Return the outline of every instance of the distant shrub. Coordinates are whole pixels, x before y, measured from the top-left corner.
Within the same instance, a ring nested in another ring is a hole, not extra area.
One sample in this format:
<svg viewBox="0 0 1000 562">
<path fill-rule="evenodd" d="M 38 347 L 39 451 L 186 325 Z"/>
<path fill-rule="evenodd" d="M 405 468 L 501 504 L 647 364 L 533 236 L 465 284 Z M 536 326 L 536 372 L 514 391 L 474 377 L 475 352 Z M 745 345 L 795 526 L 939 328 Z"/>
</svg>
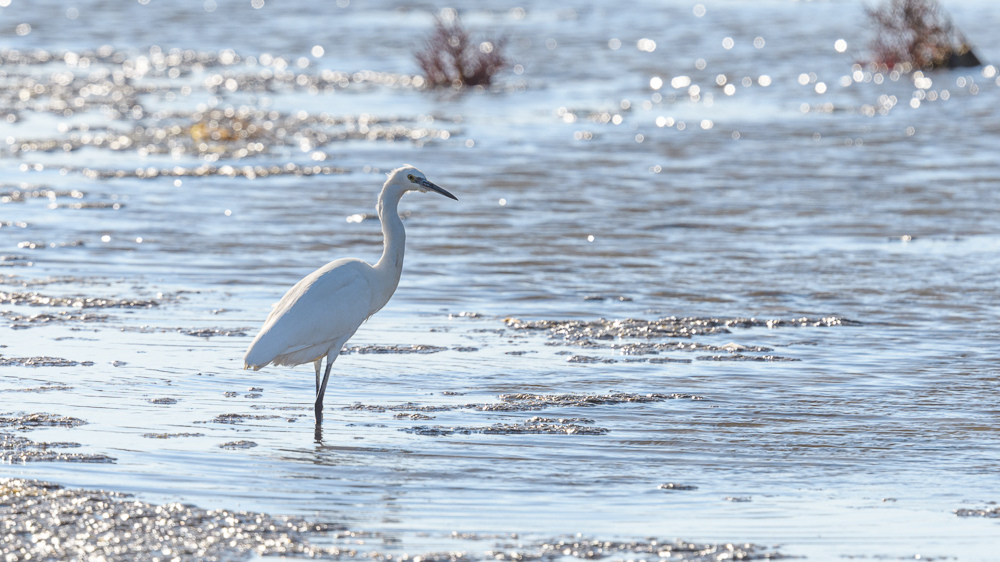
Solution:
<svg viewBox="0 0 1000 562">
<path fill-rule="evenodd" d="M 876 29 L 876 35 L 870 46 L 875 62 L 892 68 L 898 65 L 906 65 L 915 70 L 927 70 L 944 67 L 949 68 L 968 66 L 977 66 L 981 64 L 963 35 L 952 23 L 951 19 L 935 0 L 887 0 L 877 8 L 865 8 Z"/>
<path fill-rule="evenodd" d="M 423 72 L 428 86 L 434 88 L 474 86 L 489 86 L 496 75 L 510 65 L 505 55 L 506 37 L 500 37 L 493 41 L 486 41 L 476 44 L 471 41 L 468 32 L 464 29 L 456 15 L 446 23 L 441 17 L 437 17 L 434 31 L 426 41 L 425 49 L 414 55 Z"/>
</svg>

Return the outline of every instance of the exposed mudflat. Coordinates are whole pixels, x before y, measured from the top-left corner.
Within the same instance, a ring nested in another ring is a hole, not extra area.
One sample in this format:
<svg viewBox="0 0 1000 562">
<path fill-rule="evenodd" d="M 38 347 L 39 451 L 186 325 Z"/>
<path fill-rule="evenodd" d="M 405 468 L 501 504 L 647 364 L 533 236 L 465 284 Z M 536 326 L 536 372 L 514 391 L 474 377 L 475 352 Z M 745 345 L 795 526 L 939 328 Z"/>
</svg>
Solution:
<svg viewBox="0 0 1000 562">
<path fill-rule="evenodd" d="M 702 544 L 679 541 L 629 541 L 568 539 L 525 544 L 515 539 L 455 534 L 454 540 L 496 543 L 480 552 L 466 550 L 393 555 L 366 545 L 366 539 L 379 539 L 378 534 L 350 531 L 338 524 L 308 522 L 304 520 L 245 511 L 207 510 L 179 503 L 157 505 L 133 499 L 130 495 L 96 490 L 69 489 L 36 480 L 5 478 L 0 479 L 0 515 L 5 523 L 0 532 L 0 555 L 9 560 L 35 560 L 100 559 L 114 561 L 175 559 L 240 560 L 260 556 L 323 559 L 362 559 L 387 562 L 392 560 L 442 562 L 501 560 L 551 560 L 571 557 L 595 560 L 648 556 L 686 562 L 704 562 L 722 560 L 762 560 L 783 558 L 780 552 L 751 544 Z M 344 544 L 329 547 L 335 541 Z"/>
<path fill-rule="evenodd" d="M 181 433 L 147 433 L 143 435 L 143 437 L 153 439 L 167 439 L 183 437 L 202 437 L 206 434 L 200 433 L 193 433 L 183 432 Z"/>
<path fill-rule="evenodd" d="M 182 333 L 191 336 L 208 338 L 211 337 L 244 337 L 248 335 L 249 330 L 237 330 L 214 328 L 199 328 L 197 329 L 177 329 Z"/>
<path fill-rule="evenodd" d="M 379 412 L 401 411 L 406 412 L 435 412 L 467 409 L 491 412 L 523 412 L 558 407 L 590 407 L 600 405 L 614 405 L 634 403 L 647 403 L 678 399 L 702 400 L 704 397 L 680 393 L 667 394 L 659 393 L 637 394 L 631 393 L 581 394 L 542 395 L 527 393 L 497 395 L 498 402 L 445 405 L 423 405 L 409 402 L 401 404 L 387 405 L 369 405 L 358 403 L 342 408 L 348 410 Z M 230 414 L 226 416 L 240 417 L 240 414 Z M 459 393 L 452 393 L 449 395 L 462 395 Z"/>
<path fill-rule="evenodd" d="M 408 428 L 403 428 L 402 431 L 415 434 L 429 436 L 441 436 L 459 434 L 469 435 L 474 433 L 496 435 L 537 434 L 594 435 L 605 435 L 609 429 L 592 426 L 595 421 L 582 418 L 560 419 L 536 417 L 537 416 L 520 423 L 499 423 L 484 427 L 461 427 L 419 426 Z"/>
<path fill-rule="evenodd" d="M 80 362 L 62 358 L 52 357 L 7 357 L 0 355 L 0 366 L 4 367 L 9 366 L 40 367 L 63 367 L 92 366 L 94 363 L 90 361 L 84 361 Z"/>
<path fill-rule="evenodd" d="M 239 424 L 249 420 L 263 420 L 279 418 L 280 416 L 275 415 L 230 413 L 228 414 L 220 414 L 210 421 L 213 423 L 228 424 Z M 201 422 L 205 424 L 209 422 Z"/>
<path fill-rule="evenodd" d="M 27 430 L 44 427 L 76 427 L 85 424 L 85 421 L 74 417 L 56 415 L 44 413 L 34 413 L 17 415 L 7 414 L 0 414 L 0 427 L 13 428 L 19 430 Z"/>
<path fill-rule="evenodd" d="M 486 411 L 522 411 L 537 410 L 554 407 L 591 407 L 601 405 L 611 405 L 658 402 L 669 400 L 703 400 L 705 397 L 682 393 L 649 393 L 645 394 L 614 392 L 613 393 L 592 395 L 580 394 L 558 394 L 546 395 L 527 393 L 504 394 L 499 396 L 500 404 L 486 404 L 477 406 L 478 409 Z"/>
<path fill-rule="evenodd" d="M 497 402 L 444 405 L 425 405 L 413 403 L 386 405 L 369 405 L 358 403 L 343 408 L 344 410 L 374 413 L 399 412 L 392 417 L 397 420 L 421 421 L 435 418 L 427 413 L 465 410 L 512 415 L 519 413 L 554 408 L 585 408 L 661 402 L 665 400 L 704 400 L 704 397 L 679 393 L 669 394 L 658 393 L 638 394 L 630 393 L 541 395 L 528 393 L 500 394 Z M 603 435 L 609 432 L 609 428 L 593 426 L 595 419 L 580 417 L 565 417 L 557 418 L 534 416 L 526 419 L 494 423 L 486 426 L 414 426 L 399 429 L 408 433 L 426 436 L 438 436 L 479 434 L 494 435 L 538 434 Z M 443 395 L 462 395 L 454 392 L 444 392 Z"/>
<path fill-rule="evenodd" d="M 662 490 L 677 491 L 690 491 L 697 490 L 698 486 L 675 483 L 671 482 L 672 483 L 660 484 L 657 488 Z"/>
<path fill-rule="evenodd" d="M 93 322 L 105 322 L 109 319 L 108 315 L 88 313 L 75 313 L 67 311 L 61 311 L 53 313 L 20 314 L 12 312 L 8 310 L 0 311 L 0 316 L 10 322 L 10 327 L 14 329 L 21 329 L 53 324 L 58 323 Z"/>
<path fill-rule="evenodd" d="M 144 299 L 120 299 L 93 297 L 62 297 L 48 296 L 33 292 L 28 293 L 20 292 L 0 292 L 0 304 L 61 307 L 67 307 L 80 309 L 87 308 L 147 308 L 160 305 L 160 301 Z"/>
<path fill-rule="evenodd" d="M 36 442 L 24 437 L 8 433 L 0 432 L 0 462 L 7 463 L 48 462 L 103 463 L 113 463 L 115 459 L 103 454 L 80 453 L 65 450 L 81 447 L 80 443 L 64 442 Z"/>
<path fill-rule="evenodd" d="M 507 326 L 515 330 L 536 330 L 547 331 L 551 336 L 573 341 L 594 339 L 599 340 L 626 338 L 644 338 L 689 337 L 708 334 L 731 333 L 732 329 L 744 329 L 756 327 L 765 327 L 771 329 L 782 327 L 809 327 L 860 326 L 860 322 L 836 316 L 818 318 L 805 317 L 789 319 L 666 317 L 655 320 L 627 319 L 586 321 L 574 320 L 547 320 L 525 321 L 514 318 L 504 319 Z"/>
<path fill-rule="evenodd" d="M 773 354 L 774 349 L 768 346 L 736 343 L 717 344 L 689 341 L 695 336 L 716 336 L 756 328 L 776 329 L 781 328 L 823 328 L 841 326 L 862 326 L 861 322 L 837 316 L 815 318 L 805 317 L 786 319 L 667 317 L 654 320 L 628 319 L 602 319 L 594 321 L 568 320 L 542 320 L 526 321 L 506 317 L 503 322 L 514 332 L 540 333 L 548 335 L 547 346 L 576 346 L 591 350 L 609 350 L 613 354 L 597 355 L 572 354 L 565 360 L 570 363 L 598 364 L 635 363 L 690 363 L 692 359 L 673 357 L 649 357 L 671 352 L 722 352 L 723 354 L 695 356 L 695 361 L 739 361 L 772 362 L 801 361 L 800 358 Z M 685 338 L 679 341 L 654 341 L 674 338 Z M 513 351 L 505 353 L 519 355 L 529 352 Z M 628 356 L 621 359 L 613 355 Z"/>
<path fill-rule="evenodd" d="M 156 505 L 130 499 L 128 495 L 111 492 L 65 489 L 53 484 L 29 480 L 0 478 L 0 514 L 4 522 L 0 554 L 12 560 L 56 560 L 79 559 L 131 560 L 178 559 L 224 560 L 248 558 L 252 555 L 290 555 L 314 557 L 332 557 L 341 555 L 341 549 L 316 547 L 309 544 L 308 537 L 338 529 L 328 524 L 311 524 L 297 519 L 273 518 L 264 514 L 241 511 L 209 511 L 178 503 Z"/>
<path fill-rule="evenodd" d="M 434 353 L 446 350 L 448 348 L 437 346 L 416 344 L 418 345 L 377 345 L 355 346 L 347 346 L 342 350 L 342 354 L 349 354 L 353 353 L 362 354 L 406 354 L 410 353 L 423 354 Z"/>
<path fill-rule="evenodd" d="M 258 444 L 252 441 L 246 440 L 239 440 L 241 441 L 236 441 L 224 443 L 219 445 L 220 448 L 227 449 L 235 450 L 240 449 L 248 449 L 259 446 Z"/>
<path fill-rule="evenodd" d="M 564 540 L 542 545 L 541 558 L 557 557 L 561 554 L 581 559 L 600 559 L 614 556 L 616 560 L 623 557 L 628 560 L 641 559 L 645 557 L 672 560 L 706 562 L 716 560 L 773 560 L 787 558 L 779 552 L 751 544 L 719 544 L 708 545 L 682 541 L 664 542 L 653 539 L 642 541 L 605 541 L 593 540 Z"/>
<path fill-rule="evenodd" d="M 21 435 L 0 430 L 0 462 L 8 464 L 17 464 L 43 462 L 96 463 L 114 463 L 116 459 L 106 454 L 72 451 L 66 449 L 80 449 L 81 444 L 73 442 L 50 442 L 36 441 Z M 0 414 L 0 428 L 22 432 L 30 432 L 34 430 L 48 428 L 76 428 L 87 423 L 83 420 L 72 417 L 41 413 L 31 414 Z"/>
<path fill-rule="evenodd" d="M 996 518 L 1000 518 L 1000 507 L 994 506 L 995 507 L 990 507 L 978 509 L 962 508 L 955 510 L 955 514 L 960 517 L 973 517 Z"/>
<path fill-rule="evenodd" d="M 753 356 L 735 353 L 736 354 L 725 355 L 703 356 L 696 357 L 700 361 L 755 361 L 770 362 L 793 361 L 801 361 L 801 359 L 770 355 Z"/>
</svg>

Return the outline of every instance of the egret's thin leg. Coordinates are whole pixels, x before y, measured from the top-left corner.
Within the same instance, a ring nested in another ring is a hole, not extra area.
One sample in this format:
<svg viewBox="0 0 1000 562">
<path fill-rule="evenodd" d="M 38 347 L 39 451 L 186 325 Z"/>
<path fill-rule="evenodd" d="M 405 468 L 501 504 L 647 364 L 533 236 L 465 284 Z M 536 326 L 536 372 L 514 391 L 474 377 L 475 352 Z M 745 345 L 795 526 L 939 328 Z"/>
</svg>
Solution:
<svg viewBox="0 0 1000 562">
<path fill-rule="evenodd" d="M 314 361 L 315 374 L 316 384 L 316 392 L 318 396 L 320 385 L 320 375 L 322 363 L 322 357 Z"/>
<path fill-rule="evenodd" d="M 315 409 L 317 417 L 318 418 L 322 417 L 323 400 L 330 375 L 333 361 L 328 358 L 324 375 L 319 389 L 316 396 Z"/>
<path fill-rule="evenodd" d="M 320 445 L 324 444 L 323 443 L 322 416 L 317 416 L 316 418 L 314 430 L 314 440 L 316 444 Z"/>
</svg>

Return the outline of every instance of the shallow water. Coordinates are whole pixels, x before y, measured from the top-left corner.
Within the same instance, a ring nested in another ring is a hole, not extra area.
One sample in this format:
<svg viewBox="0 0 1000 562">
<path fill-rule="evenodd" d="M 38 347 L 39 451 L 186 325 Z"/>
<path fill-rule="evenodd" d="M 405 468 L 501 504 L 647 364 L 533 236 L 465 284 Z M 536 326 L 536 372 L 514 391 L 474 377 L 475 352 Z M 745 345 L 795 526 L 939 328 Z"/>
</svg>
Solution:
<svg viewBox="0 0 1000 562">
<path fill-rule="evenodd" d="M 378 533 L 386 552 L 463 550 L 479 557 L 499 541 L 455 539 L 450 533 L 515 534 L 524 545 L 576 533 L 604 540 L 655 537 L 708 542 L 754 542 L 817 561 L 853 557 L 992 559 L 997 541 L 996 519 L 955 516 L 955 509 L 981 509 L 998 500 L 998 281 L 997 80 L 994 67 L 930 73 L 930 82 L 854 69 L 868 32 L 855 2 L 705 2 L 702 17 L 690 3 L 652 3 L 618 11 L 582 1 L 563 6 L 454 4 L 472 30 L 503 30 L 522 73 L 506 73 L 496 91 L 440 96 L 412 87 L 412 53 L 431 26 L 427 11 L 392 2 L 330 4 L 191 2 L 180 8 L 156 1 L 112 9 L 98 2 L 76 3 L 74 20 L 61 2 L 0 7 L 8 27 L 27 22 L 29 34 L 5 34 L 0 94 L 8 119 L 0 124 L 0 301 L 6 323 L 0 346 L 0 418 L 43 413 L 86 421 L 77 427 L 0 428 L 34 442 L 81 444 L 59 452 L 111 457 L 114 463 L 8 461 L 0 474 L 138 494 L 142 500 L 286 514 Z M 461 199 L 409 195 L 401 204 L 409 237 L 405 272 L 394 299 L 351 339 L 328 391 L 322 432 L 312 424 L 310 367 L 242 371 L 241 355 L 272 304 L 296 280 L 330 259 L 351 255 L 375 261 L 382 247 L 379 224 L 369 218 L 384 172 L 410 162 Z M 847 325 L 734 326 L 720 332 L 607 336 L 527 328 L 509 321 L 668 318 L 849 319 Z M 990 41 L 998 9 L 990 2 L 945 4 L 984 60 L 1000 60 Z M 238 141 L 204 140 L 195 125 L 219 132 L 237 121 L 286 131 Z M 503 409 L 504 394 L 575 395 L 531 410 Z M 679 397 L 585 405 L 580 399 L 615 393 Z M 644 37 L 657 43 L 652 53 L 637 48 Z"/>
</svg>

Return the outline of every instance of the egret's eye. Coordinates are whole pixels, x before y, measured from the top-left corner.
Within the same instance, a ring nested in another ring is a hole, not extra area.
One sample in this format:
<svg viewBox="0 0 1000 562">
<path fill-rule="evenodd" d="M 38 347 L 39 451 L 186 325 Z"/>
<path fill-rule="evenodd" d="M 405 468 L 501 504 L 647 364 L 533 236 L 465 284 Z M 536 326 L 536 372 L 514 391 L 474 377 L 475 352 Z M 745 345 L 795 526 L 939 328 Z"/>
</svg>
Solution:
<svg viewBox="0 0 1000 562">
<path fill-rule="evenodd" d="M 407 179 L 413 183 L 415 183 L 417 182 L 417 178 L 412 174 L 408 174 L 407 177 Z"/>
</svg>

